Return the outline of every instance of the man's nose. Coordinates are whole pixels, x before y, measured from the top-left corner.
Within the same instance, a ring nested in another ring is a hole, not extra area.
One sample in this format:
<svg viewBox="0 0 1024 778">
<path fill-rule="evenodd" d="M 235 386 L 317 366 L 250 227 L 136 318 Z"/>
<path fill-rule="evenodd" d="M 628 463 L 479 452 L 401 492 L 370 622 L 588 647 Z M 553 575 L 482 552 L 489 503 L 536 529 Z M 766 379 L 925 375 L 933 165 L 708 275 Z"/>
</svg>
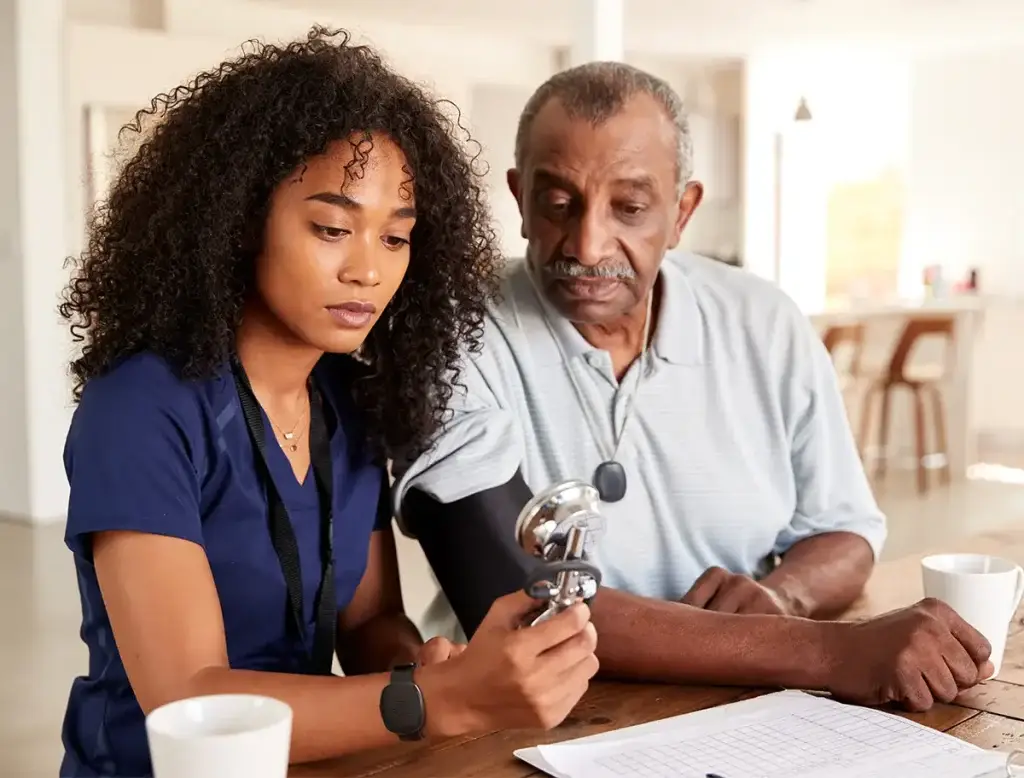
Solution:
<svg viewBox="0 0 1024 778">
<path fill-rule="evenodd" d="M 563 254 L 586 266 L 596 266 L 614 254 L 614 242 L 613 233 L 605 217 L 598 209 L 590 208 L 581 212 L 578 217 L 570 222 L 567 238 L 563 246 Z"/>
</svg>

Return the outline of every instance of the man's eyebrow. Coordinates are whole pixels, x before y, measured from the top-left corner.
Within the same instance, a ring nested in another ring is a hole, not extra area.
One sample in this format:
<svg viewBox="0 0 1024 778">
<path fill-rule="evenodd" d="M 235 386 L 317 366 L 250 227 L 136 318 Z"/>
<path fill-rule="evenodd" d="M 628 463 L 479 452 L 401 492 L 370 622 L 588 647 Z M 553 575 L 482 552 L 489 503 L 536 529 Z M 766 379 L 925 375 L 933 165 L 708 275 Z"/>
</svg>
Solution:
<svg viewBox="0 0 1024 778">
<path fill-rule="evenodd" d="M 576 192 L 578 188 L 564 177 L 552 171 L 541 168 L 534 170 L 533 174 L 534 180 L 549 185 L 553 185 L 571 192 Z"/>
<path fill-rule="evenodd" d="M 635 176 L 627 176 L 616 179 L 615 184 L 626 187 L 646 191 L 655 191 L 657 188 L 657 183 L 654 177 L 647 174 L 640 174 Z"/>
<path fill-rule="evenodd" d="M 348 210 L 361 210 L 364 205 L 348 195 L 336 192 L 325 191 L 311 195 L 306 198 L 307 201 L 317 201 Z M 409 206 L 405 206 L 394 209 L 391 214 L 392 218 L 408 219 L 412 219 L 416 217 L 416 212 L 415 208 Z"/>
<path fill-rule="evenodd" d="M 657 190 L 657 180 L 651 175 L 644 173 L 630 176 L 621 176 L 613 181 L 613 185 L 646 192 L 653 192 Z M 552 171 L 544 169 L 537 169 L 534 173 L 535 180 L 545 185 L 556 186 L 569 192 L 577 192 L 577 187 L 565 178 Z"/>
</svg>

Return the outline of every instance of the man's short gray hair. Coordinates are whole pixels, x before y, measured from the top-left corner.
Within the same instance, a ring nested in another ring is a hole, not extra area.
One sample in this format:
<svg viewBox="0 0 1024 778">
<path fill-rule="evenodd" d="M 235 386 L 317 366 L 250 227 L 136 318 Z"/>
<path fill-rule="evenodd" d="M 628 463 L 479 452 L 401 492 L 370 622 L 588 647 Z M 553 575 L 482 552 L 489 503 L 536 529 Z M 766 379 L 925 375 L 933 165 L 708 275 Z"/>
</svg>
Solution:
<svg viewBox="0 0 1024 778">
<path fill-rule="evenodd" d="M 639 94 L 649 95 L 662 107 L 676 129 L 678 190 L 681 194 L 693 174 L 693 154 L 689 123 L 682 99 L 664 80 L 637 68 L 621 62 L 590 62 L 557 73 L 538 88 L 525 105 L 519 120 L 515 144 L 515 160 L 518 168 L 523 168 L 531 129 L 537 115 L 553 99 L 557 99 L 571 118 L 582 118 L 596 125 L 605 121 L 619 112 L 630 99 Z"/>
</svg>

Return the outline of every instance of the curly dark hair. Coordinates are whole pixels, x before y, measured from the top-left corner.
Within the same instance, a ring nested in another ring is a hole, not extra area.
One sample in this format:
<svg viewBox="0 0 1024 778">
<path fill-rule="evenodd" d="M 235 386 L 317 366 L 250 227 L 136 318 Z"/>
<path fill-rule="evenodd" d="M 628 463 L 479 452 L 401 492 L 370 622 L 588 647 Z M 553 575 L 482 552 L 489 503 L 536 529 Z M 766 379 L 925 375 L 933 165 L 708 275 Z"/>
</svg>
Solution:
<svg viewBox="0 0 1024 778">
<path fill-rule="evenodd" d="M 476 156 L 468 153 L 469 134 L 423 89 L 392 71 L 370 47 L 353 45 L 348 32 L 314 27 L 304 39 L 280 47 L 249 40 L 238 57 L 157 98 L 121 131 L 142 141 L 136 153 L 123 167 L 107 198 L 92 214 L 87 249 L 70 263 L 77 269 L 59 307 L 76 341 L 84 342 L 80 357 L 71 363 L 77 400 L 86 382 L 137 352 L 151 351 L 166 359 L 183 378 L 209 377 L 230 358 L 273 189 L 306 160 L 323 152 L 334 141 L 376 133 L 387 134 L 405 153 L 418 207 L 407 276 L 359 353 L 370 369 L 355 390 L 373 442 L 383 449 L 423 450 L 442 419 L 456 379 L 461 346 L 478 349 L 486 305 L 496 290 L 501 263 Z"/>
</svg>

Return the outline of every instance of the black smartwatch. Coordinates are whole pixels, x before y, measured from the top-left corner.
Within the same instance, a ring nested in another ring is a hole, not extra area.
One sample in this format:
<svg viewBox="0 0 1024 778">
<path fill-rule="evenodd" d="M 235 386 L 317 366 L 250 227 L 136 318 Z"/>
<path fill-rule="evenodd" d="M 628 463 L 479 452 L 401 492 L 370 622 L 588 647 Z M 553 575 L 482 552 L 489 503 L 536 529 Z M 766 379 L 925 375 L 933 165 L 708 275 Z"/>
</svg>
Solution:
<svg viewBox="0 0 1024 778">
<path fill-rule="evenodd" d="M 422 740 L 426 716 L 424 699 L 420 689 L 413 679 L 413 673 L 418 665 L 411 663 L 397 666 L 392 670 L 389 683 L 382 691 L 380 701 L 380 712 L 386 728 L 404 741 Z"/>
</svg>

